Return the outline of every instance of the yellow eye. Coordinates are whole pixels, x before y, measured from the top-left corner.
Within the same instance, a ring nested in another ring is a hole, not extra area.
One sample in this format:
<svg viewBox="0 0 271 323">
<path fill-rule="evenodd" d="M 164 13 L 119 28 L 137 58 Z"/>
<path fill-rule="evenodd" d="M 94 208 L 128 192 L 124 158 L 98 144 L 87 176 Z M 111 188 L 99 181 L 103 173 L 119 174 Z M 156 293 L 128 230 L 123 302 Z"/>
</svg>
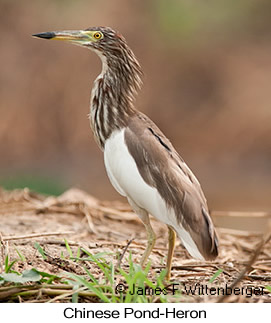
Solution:
<svg viewBox="0 0 271 323">
<path fill-rule="evenodd" d="M 94 36 L 95 40 L 96 38 L 97 40 L 102 38 L 102 34 L 99 32 L 95 32 L 93 36 Z"/>
</svg>

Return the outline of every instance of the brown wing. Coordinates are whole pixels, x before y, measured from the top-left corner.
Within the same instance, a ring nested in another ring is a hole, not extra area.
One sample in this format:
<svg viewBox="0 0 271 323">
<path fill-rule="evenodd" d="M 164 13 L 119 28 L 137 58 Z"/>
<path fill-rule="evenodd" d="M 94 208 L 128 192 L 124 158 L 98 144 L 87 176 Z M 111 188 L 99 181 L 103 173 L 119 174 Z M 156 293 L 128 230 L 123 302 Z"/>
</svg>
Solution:
<svg viewBox="0 0 271 323">
<path fill-rule="evenodd" d="M 137 113 L 130 121 L 125 131 L 125 139 L 129 151 L 135 160 L 140 174 L 148 185 L 155 187 L 168 206 L 174 209 L 178 221 L 185 229 L 189 231 L 199 250 L 206 259 L 211 259 L 216 257 L 218 253 L 217 248 L 217 238 L 213 224 L 208 212 L 208 209 L 205 197 L 198 181 L 192 172 L 178 154 L 170 142 L 150 119 L 142 113 Z"/>
</svg>

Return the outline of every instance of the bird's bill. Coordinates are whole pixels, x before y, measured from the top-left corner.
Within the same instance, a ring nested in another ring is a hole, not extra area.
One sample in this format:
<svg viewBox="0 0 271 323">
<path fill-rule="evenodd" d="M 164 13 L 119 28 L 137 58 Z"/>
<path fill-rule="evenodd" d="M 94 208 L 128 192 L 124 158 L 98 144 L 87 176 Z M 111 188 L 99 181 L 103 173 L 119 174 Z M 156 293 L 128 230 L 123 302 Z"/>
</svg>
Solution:
<svg viewBox="0 0 271 323">
<path fill-rule="evenodd" d="M 42 38 L 47 39 L 60 40 L 72 42 L 77 43 L 81 43 L 88 42 L 92 40 L 92 35 L 93 34 L 88 31 L 83 30 L 80 30 L 76 31 L 61 31 L 45 32 L 31 35 L 34 37 Z"/>
</svg>

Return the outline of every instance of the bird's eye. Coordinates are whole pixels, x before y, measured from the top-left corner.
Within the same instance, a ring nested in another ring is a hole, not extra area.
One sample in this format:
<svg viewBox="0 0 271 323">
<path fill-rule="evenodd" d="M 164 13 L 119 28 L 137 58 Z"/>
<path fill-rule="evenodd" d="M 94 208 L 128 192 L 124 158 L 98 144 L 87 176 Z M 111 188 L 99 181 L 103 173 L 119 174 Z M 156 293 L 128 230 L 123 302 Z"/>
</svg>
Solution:
<svg viewBox="0 0 271 323">
<path fill-rule="evenodd" d="M 102 35 L 100 32 L 95 32 L 94 34 L 94 38 L 98 40 L 99 39 L 101 39 Z"/>
</svg>

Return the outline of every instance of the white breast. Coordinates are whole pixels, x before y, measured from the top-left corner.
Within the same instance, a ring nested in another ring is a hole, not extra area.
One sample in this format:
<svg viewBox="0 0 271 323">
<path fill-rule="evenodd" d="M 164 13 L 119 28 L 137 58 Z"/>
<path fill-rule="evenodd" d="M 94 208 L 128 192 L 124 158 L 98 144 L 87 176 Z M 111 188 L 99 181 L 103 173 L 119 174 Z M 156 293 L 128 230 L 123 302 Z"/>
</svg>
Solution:
<svg viewBox="0 0 271 323">
<path fill-rule="evenodd" d="M 129 152 L 124 139 L 124 129 L 113 132 L 109 139 L 106 140 L 104 151 L 104 160 L 107 173 L 110 180 L 115 189 L 122 195 L 131 198 L 139 207 L 144 209 L 160 221 L 173 227 L 189 252 L 192 256 L 199 259 L 203 259 L 203 258 L 190 235 L 177 221 L 173 209 L 168 208 L 166 204 L 156 189 L 150 186 L 144 181 L 139 172 L 136 164 L 133 158 Z"/>
</svg>

